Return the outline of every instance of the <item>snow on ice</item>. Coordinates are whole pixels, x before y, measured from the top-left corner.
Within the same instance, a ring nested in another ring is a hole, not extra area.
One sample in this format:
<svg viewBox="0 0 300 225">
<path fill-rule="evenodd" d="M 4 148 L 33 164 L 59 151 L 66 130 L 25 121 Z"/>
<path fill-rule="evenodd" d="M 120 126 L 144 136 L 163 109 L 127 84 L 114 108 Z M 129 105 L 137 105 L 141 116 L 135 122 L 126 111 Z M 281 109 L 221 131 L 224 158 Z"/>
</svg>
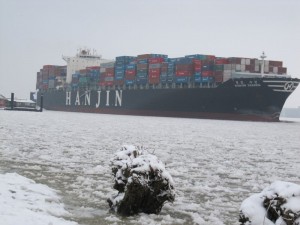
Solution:
<svg viewBox="0 0 300 225">
<path fill-rule="evenodd" d="M 14 172 L 59 191 L 66 209 L 72 214 L 72 220 L 85 225 L 112 224 L 140 225 L 147 224 L 169 224 L 176 225 L 189 224 L 212 225 L 239 225 L 239 209 L 243 201 L 253 193 L 258 193 L 274 181 L 280 180 L 300 185 L 300 172 L 299 152 L 300 140 L 299 135 L 300 123 L 268 123 L 171 118 L 106 115 L 47 111 L 38 114 L 25 112 L 8 112 L 0 109 L 0 174 Z M 112 187 L 110 160 L 116 150 L 125 143 L 130 143 L 139 146 L 145 146 L 159 158 L 164 163 L 175 184 L 176 196 L 174 203 L 166 203 L 158 215 L 141 214 L 124 219 L 110 212 L 107 202 L 107 197 L 112 195 L 116 192 Z M 59 216 L 67 221 L 70 216 Z M 42 214 L 48 213 L 42 208 Z M 18 210 L 11 209 L 13 213 Z"/>
<path fill-rule="evenodd" d="M 7 225 L 75 225 L 78 223 L 65 220 L 63 218 L 71 215 L 64 209 L 64 205 L 61 201 L 55 190 L 50 188 L 45 185 L 36 183 L 32 180 L 14 173 L 7 173 L 5 174 L 0 174 L 0 224 Z"/>
</svg>

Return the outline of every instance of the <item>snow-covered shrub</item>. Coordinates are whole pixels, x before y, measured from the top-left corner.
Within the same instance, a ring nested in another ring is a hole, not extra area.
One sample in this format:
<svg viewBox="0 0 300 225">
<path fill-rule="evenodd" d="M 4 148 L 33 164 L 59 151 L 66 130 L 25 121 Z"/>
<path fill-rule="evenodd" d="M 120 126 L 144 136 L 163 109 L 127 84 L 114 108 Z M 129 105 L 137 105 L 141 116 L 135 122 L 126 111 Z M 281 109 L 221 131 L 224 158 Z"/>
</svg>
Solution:
<svg viewBox="0 0 300 225">
<path fill-rule="evenodd" d="M 114 179 L 114 189 L 118 190 L 118 194 L 112 197 L 107 200 L 111 209 L 122 215 L 127 216 L 136 214 L 140 212 L 149 213 L 154 213 L 156 214 L 160 212 L 164 202 L 168 201 L 173 202 L 175 198 L 174 189 L 174 183 L 172 178 L 165 168 L 164 164 L 154 155 L 149 153 L 145 149 L 132 146 L 124 146 L 121 150 L 117 152 L 111 162 L 112 172 Z"/>
<path fill-rule="evenodd" d="M 240 211 L 240 221 L 242 225 L 296 225 L 300 225 L 300 185 L 288 182 L 276 181 L 266 188 L 259 194 L 255 194 L 244 200 L 241 206 Z"/>
</svg>

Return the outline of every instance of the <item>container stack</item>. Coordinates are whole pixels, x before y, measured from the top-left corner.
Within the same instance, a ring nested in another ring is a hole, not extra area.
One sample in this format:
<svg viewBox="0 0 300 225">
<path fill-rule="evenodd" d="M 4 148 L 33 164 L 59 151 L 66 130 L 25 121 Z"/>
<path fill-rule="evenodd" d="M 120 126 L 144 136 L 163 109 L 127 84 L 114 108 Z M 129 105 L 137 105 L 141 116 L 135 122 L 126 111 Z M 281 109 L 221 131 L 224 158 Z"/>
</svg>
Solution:
<svg viewBox="0 0 300 225">
<path fill-rule="evenodd" d="M 169 63 L 168 61 L 166 62 L 162 62 L 161 66 L 160 81 L 163 84 L 167 84 L 168 82 L 168 69 Z M 173 77 L 173 72 L 172 75 Z"/>
<path fill-rule="evenodd" d="M 159 54 L 144 54 L 142 55 L 138 55 L 137 58 L 137 64 L 136 83 L 137 85 L 156 84 L 160 83 L 161 63 L 167 61 L 167 55 Z"/>
<path fill-rule="evenodd" d="M 137 69 L 137 65 L 135 61 L 131 62 L 130 64 L 126 65 L 125 74 L 125 85 L 130 86 L 134 85 L 135 83 Z"/>
<path fill-rule="evenodd" d="M 191 78 L 194 73 L 193 66 L 193 62 L 192 64 L 193 59 L 185 58 L 180 58 L 176 63 L 176 65 L 175 70 L 176 68 L 175 77 L 175 83 L 180 84 L 178 83 L 186 84 L 190 82 L 191 80 Z"/>
<path fill-rule="evenodd" d="M 245 58 L 241 57 L 216 57 L 212 55 L 195 54 L 177 58 L 170 58 L 166 55 L 160 54 L 143 54 L 136 57 L 130 56 L 117 56 L 115 62 L 111 62 L 103 63 L 99 66 L 87 67 L 72 74 L 72 81 L 70 85 L 73 90 L 80 88 L 98 89 L 99 86 L 105 88 L 106 86 L 115 87 L 119 87 L 125 85 L 129 87 L 135 85 L 142 87 L 150 85 L 154 87 L 160 85 L 168 87 L 170 85 L 174 86 L 178 85 L 182 85 L 191 87 L 200 85 L 208 86 L 212 83 L 219 84 L 233 78 L 260 76 L 262 65 L 262 61 L 258 59 Z M 37 80 L 36 87 L 41 90 L 56 89 L 65 88 L 66 72 L 66 66 L 45 65 L 37 74 Z M 273 76 L 283 75 L 287 75 L 287 68 L 283 66 L 282 61 L 265 60 L 263 70 L 265 74 L 269 74 Z"/>
<path fill-rule="evenodd" d="M 115 62 L 110 62 L 108 63 L 104 63 L 100 65 L 100 79 L 99 86 L 105 87 L 106 86 L 112 86 L 114 85 L 115 69 Z"/>
<path fill-rule="evenodd" d="M 150 58 L 149 61 L 149 72 L 148 70 L 149 76 L 149 84 L 158 84 L 160 83 L 160 79 L 162 70 L 162 64 L 168 59 L 166 58 L 160 57 L 156 57 L 154 58 Z M 164 66 L 163 71 L 164 69 L 164 75 L 167 71 L 167 67 Z"/>
<path fill-rule="evenodd" d="M 167 81 L 168 84 L 170 84 L 174 82 L 176 70 L 176 62 L 180 60 L 182 58 L 169 58 L 168 63 Z"/>
<path fill-rule="evenodd" d="M 72 84 L 71 82 L 72 89 L 77 89 L 79 86 L 79 81 L 80 75 L 79 71 L 77 71 L 73 74 L 72 75 Z"/>
<path fill-rule="evenodd" d="M 99 82 L 100 74 L 100 66 L 94 66 L 90 67 L 86 67 L 86 75 L 90 81 L 90 87 L 92 87 L 96 88 Z"/>
<path fill-rule="evenodd" d="M 44 65 L 42 69 L 37 74 L 37 79 L 36 88 L 42 90 L 53 89 L 59 87 L 63 87 L 65 83 L 66 77 L 66 66 L 48 65 Z"/>
<path fill-rule="evenodd" d="M 194 55 L 186 55 L 185 58 L 192 60 L 193 67 L 194 73 L 194 82 L 197 83 L 210 83 L 214 81 L 214 64 L 215 56 L 213 55 L 206 55 L 200 54 L 196 54 Z"/>
<path fill-rule="evenodd" d="M 122 86 L 124 84 L 124 80 L 127 66 L 135 60 L 135 57 L 129 56 L 118 56 L 120 57 L 116 57 L 115 66 L 115 71 L 114 84 L 118 86 Z"/>
</svg>

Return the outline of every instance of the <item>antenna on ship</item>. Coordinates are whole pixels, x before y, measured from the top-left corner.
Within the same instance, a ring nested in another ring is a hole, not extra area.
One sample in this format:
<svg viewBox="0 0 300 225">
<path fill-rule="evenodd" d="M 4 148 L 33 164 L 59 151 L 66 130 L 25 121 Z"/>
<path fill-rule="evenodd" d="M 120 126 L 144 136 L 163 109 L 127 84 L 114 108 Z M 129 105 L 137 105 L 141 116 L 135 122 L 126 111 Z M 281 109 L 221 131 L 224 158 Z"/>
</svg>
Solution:
<svg viewBox="0 0 300 225">
<path fill-rule="evenodd" d="M 260 56 L 262 60 L 261 67 L 261 76 L 263 77 L 264 76 L 264 72 L 265 58 L 267 57 L 264 52 L 265 51 L 263 51 L 261 56 Z"/>
</svg>

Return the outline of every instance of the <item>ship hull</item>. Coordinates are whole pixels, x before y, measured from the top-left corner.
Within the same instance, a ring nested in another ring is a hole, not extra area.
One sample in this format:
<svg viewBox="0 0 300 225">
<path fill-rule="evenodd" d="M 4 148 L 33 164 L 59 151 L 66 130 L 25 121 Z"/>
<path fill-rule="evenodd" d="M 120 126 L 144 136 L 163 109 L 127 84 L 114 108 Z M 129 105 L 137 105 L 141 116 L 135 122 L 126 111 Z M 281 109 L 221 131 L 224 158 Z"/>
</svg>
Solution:
<svg viewBox="0 0 300 225">
<path fill-rule="evenodd" d="M 285 102 L 288 97 L 296 88 L 299 82 L 299 79 L 277 78 L 268 79 L 258 78 L 246 78 L 244 79 L 232 79 L 214 88 L 203 87 L 189 88 L 139 89 L 131 90 L 127 89 L 119 90 L 79 91 L 60 91 L 39 93 L 44 95 L 44 108 L 50 110 L 112 114 L 127 115 L 156 116 L 195 118 L 214 119 L 239 120 L 256 121 L 279 121 L 280 113 Z"/>
</svg>

